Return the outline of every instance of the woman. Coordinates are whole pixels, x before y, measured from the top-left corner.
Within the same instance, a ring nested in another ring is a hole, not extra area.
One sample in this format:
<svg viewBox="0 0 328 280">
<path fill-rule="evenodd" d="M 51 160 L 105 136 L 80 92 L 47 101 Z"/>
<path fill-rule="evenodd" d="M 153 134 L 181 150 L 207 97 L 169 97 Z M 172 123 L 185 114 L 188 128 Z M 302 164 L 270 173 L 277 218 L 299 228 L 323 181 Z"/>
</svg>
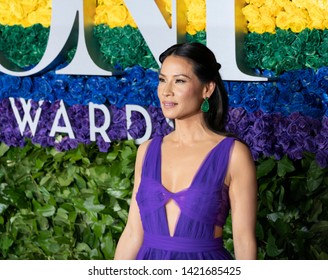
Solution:
<svg viewBox="0 0 328 280">
<path fill-rule="evenodd" d="M 205 45 L 198 43 L 175 44 L 160 55 L 162 65 L 159 75 L 158 95 L 163 113 L 165 117 L 174 120 L 175 130 L 164 137 L 156 137 L 140 145 L 138 150 L 135 168 L 135 184 L 127 224 L 118 243 L 114 259 L 231 259 L 231 255 L 224 249 L 222 238 L 224 224 L 231 208 L 234 249 L 235 259 L 256 259 L 257 252 L 255 234 L 257 194 L 255 167 L 249 150 L 245 144 L 233 137 L 229 137 L 224 130 L 228 104 L 227 97 L 219 72 L 219 66 L 213 53 Z"/>
</svg>

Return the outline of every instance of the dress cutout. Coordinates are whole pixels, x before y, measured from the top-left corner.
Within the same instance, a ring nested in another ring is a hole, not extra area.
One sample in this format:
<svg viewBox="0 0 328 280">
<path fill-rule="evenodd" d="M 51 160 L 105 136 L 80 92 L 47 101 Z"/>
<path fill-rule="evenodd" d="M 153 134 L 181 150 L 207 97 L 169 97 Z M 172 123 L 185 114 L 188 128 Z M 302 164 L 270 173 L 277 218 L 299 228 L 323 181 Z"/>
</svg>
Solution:
<svg viewBox="0 0 328 280">
<path fill-rule="evenodd" d="M 227 260 L 232 258 L 228 251 L 224 248 L 222 238 L 214 238 L 214 229 L 216 225 L 223 228 L 230 210 L 228 187 L 224 183 L 230 156 L 230 151 L 235 139 L 227 137 L 222 140 L 209 152 L 200 166 L 188 188 L 175 193 L 168 191 L 161 183 L 161 147 L 163 137 L 159 136 L 152 139 L 146 152 L 142 168 L 140 185 L 136 197 L 140 212 L 144 233 L 143 243 L 135 259 L 142 260 L 160 260 L 164 259 L 197 260 L 216 260 L 220 259 Z M 165 205 L 172 198 L 179 207 L 180 211 L 173 236 L 170 236 Z"/>
</svg>

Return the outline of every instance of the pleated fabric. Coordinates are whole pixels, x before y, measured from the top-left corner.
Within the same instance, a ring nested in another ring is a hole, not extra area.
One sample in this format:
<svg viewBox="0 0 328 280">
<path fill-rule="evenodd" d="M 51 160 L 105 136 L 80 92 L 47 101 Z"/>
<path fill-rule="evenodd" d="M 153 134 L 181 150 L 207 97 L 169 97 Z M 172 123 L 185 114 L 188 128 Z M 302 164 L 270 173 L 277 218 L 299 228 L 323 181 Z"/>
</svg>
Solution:
<svg viewBox="0 0 328 280">
<path fill-rule="evenodd" d="M 181 191 L 173 193 L 167 190 L 161 183 L 161 154 L 162 136 L 153 138 L 149 145 L 143 162 L 140 186 L 136 197 L 139 208 L 144 231 L 144 240 L 136 259 L 150 260 L 169 259 L 185 260 L 232 259 L 231 255 L 223 246 L 223 238 L 214 238 L 214 229 L 216 225 L 223 227 L 226 221 L 230 208 L 228 193 L 229 189 L 224 183 L 230 156 L 230 151 L 235 139 L 227 136 L 215 146 L 207 155 L 195 175 L 189 187 Z M 180 213 L 173 236 L 170 235 L 166 214 L 165 204 L 171 199 L 175 200 L 180 209 Z"/>
</svg>

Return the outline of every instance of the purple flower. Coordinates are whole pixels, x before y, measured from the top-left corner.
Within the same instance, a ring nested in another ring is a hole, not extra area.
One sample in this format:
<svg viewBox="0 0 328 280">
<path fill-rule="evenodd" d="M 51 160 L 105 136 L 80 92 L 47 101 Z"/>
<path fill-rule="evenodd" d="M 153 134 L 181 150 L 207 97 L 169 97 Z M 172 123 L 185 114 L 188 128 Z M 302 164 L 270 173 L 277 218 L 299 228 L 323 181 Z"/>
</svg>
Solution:
<svg viewBox="0 0 328 280">
<path fill-rule="evenodd" d="M 326 168 L 328 165 L 328 150 L 326 149 L 327 150 L 318 151 L 316 154 L 316 160 L 318 164 L 321 168 Z"/>
<path fill-rule="evenodd" d="M 105 142 L 103 138 L 101 136 L 97 136 L 96 138 L 96 142 L 100 152 L 108 152 L 109 149 L 111 145 L 109 142 Z"/>
<path fill-rule="evenodd" d="M 303 151 L 298 147 L 296 145 L 292 145 L 286 152 L 289 157 L 293 160 L 297 160 L 302 159 L 303 155 Z"/>
<path fill-rule="evenodd" d="M 55 142 L 54 147 L 59 151 L 66 151 L 72 149 L 74 149 L 78 147 L 78 141 L 75 139 L 71 139 L 67 136 L 64 136 L 60 142 Z"/>
<path fill-rule="evenodd" d="M 315 142 L 318 148 L 318 150 L 321 150 L 328 149 L 328 140 L 327 136 L 321 135 L 323 134 L 318 134 L 315 138 Z"/>
<path fill-rule="evenodd" d="M 128 129 L 129 134 L 131 135 L 133 139 L 137 139 L 141 137 L 145 134 L 146 128 L 146 123 L 144 117 L 138 112 L 133 111 L 131 115 L 131 125 Z"/>
</svg>

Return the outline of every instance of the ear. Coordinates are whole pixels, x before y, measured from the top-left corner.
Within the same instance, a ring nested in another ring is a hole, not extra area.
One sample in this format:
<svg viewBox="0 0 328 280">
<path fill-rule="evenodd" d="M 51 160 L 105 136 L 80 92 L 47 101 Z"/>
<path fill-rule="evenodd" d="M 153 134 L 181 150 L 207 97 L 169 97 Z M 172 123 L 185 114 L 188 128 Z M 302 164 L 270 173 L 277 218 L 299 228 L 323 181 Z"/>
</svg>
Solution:
<svg viewBox="0 0 328 280">
<path fill-rule="evenodd" d="M 206 84 L 205 85 L 203 91 L 203 98 L 207 97 L 208 98 L 212 95 L 214 91 L 216 86 L 215 82 L 211 81 L 213 82 L 210 82 Z"/>
</svg>

